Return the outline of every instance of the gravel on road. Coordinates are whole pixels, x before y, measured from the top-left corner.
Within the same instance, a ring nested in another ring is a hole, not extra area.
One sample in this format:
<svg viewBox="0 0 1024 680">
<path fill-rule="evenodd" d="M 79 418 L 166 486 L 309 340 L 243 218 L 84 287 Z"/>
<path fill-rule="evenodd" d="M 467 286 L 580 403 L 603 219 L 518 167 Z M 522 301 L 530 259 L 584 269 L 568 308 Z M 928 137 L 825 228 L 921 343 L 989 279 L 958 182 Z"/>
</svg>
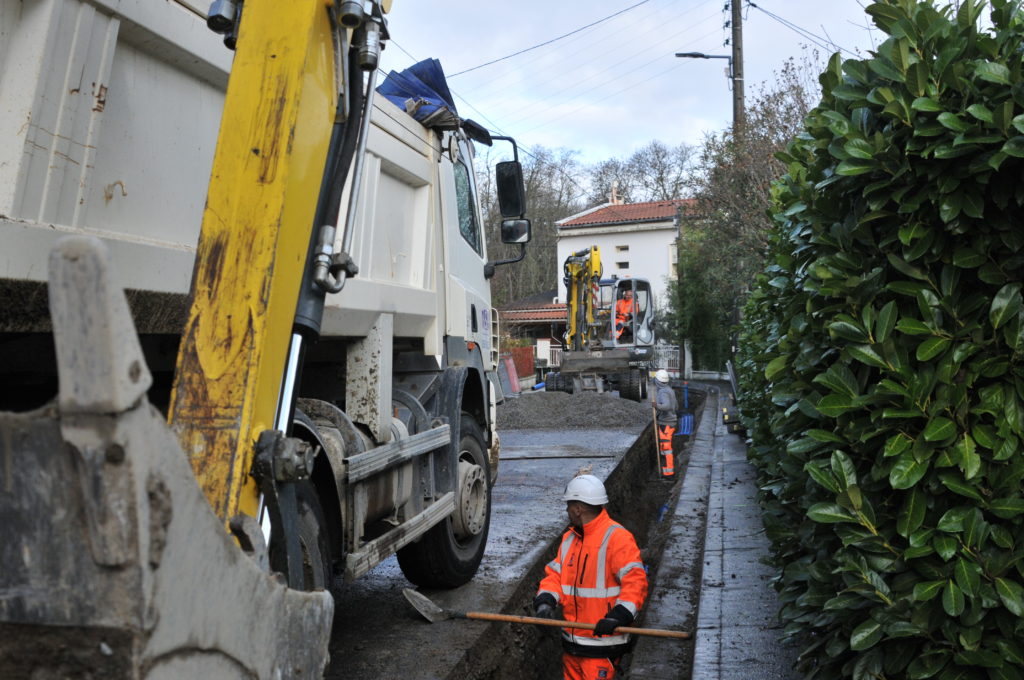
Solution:
<svg viewBox="0 0 1024 680">
<path fill-rule="evenodd" d="M 621 398 L 611 393 L 584 392 L 577 394 L 539 391 L 521 393 L 518 397 L 506 399 L 497 409 L 497 429 L 576 429 L 611 428 L 635 429 L 639 433 L 652 419 L 651 403 L 646 401 L 639 403 Z"/>
</svg>

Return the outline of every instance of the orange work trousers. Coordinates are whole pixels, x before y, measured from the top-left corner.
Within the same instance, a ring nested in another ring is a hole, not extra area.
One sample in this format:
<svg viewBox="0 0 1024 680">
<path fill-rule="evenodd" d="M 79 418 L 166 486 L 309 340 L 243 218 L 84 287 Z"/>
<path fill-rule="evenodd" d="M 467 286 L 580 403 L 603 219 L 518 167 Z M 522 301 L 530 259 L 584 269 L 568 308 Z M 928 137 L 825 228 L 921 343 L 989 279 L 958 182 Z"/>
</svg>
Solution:
<svg viewBox="0 0 1024 680">
<path fill-rule="evenodd" d="M 615 677 L 615 668 L 612 661 L 606 658 L 586 658 L 563 653 L 563 675 L 565 680 L 609 680 Z"/>
<path fill-rule="evenodd" d="M 661 473 L 663 477 L 669 477 L 674 475 L 674 460 L 672 444 L 672 439 L 676 429 L 674 425 L 666 425 L 658 424 L 658 432 L 659 452 L 661 464 Z"/>
</svg>

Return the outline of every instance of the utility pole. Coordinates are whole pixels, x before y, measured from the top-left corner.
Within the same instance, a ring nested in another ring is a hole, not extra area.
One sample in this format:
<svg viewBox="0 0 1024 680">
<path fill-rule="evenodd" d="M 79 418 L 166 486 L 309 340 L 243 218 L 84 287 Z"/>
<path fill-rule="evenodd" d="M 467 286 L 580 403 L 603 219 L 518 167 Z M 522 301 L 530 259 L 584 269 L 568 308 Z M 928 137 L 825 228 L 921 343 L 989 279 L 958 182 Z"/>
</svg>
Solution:
<svg viewBox="0 0 1024 680">
<path fill-rule="evenodd" d="M 744 92 L 744 67 L 742 41 L 742 23 L 741 0 L 730 0 L 731 6 L 731 23 L 732 35 L 731 39 L 732 57 L 731 61 L 733 92 L 733 109 L 734 137 L 739 137 L 745 125 Z"/>
</svg>

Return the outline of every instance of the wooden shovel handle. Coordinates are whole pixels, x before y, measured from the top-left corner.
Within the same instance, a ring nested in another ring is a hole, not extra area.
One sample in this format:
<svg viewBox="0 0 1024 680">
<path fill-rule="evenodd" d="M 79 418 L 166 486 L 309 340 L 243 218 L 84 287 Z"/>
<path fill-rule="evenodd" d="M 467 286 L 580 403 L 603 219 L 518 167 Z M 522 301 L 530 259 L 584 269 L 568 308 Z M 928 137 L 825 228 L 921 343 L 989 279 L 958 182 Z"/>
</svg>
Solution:
<svg viewBox="0 0 1024 680">
<path fill-rule="evenodd" d="M 467 612 L 463 615 L 469 619 L 518 623 L 567 628 L 594 630 L 595 624 L 584 623 L 525 616 L 499 614 L 483 612 Z M 692 636 L 688 632 L 659 629 L 639 628 L 620 626 L 614 630 L 619 634 L 632 634 L 636 635 L 682 639 L 688 639 Z"/>
</svg>

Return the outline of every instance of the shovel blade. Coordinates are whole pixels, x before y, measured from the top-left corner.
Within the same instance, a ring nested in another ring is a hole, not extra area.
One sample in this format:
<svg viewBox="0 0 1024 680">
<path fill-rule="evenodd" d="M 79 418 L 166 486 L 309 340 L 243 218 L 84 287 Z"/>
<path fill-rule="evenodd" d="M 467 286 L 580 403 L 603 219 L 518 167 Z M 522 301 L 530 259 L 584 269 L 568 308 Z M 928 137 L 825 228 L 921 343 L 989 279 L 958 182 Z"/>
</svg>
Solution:
<svg viewBox="0 0 1024 680">
<path fill-rule="evenodd" d="M 411 589 L 405 588 L 403 594 L 412 606 L 425 618 L 432 623 L 447 620 L 453 617 L 453 613 L 438 606 L 423 594 Z"/>
</svg>

